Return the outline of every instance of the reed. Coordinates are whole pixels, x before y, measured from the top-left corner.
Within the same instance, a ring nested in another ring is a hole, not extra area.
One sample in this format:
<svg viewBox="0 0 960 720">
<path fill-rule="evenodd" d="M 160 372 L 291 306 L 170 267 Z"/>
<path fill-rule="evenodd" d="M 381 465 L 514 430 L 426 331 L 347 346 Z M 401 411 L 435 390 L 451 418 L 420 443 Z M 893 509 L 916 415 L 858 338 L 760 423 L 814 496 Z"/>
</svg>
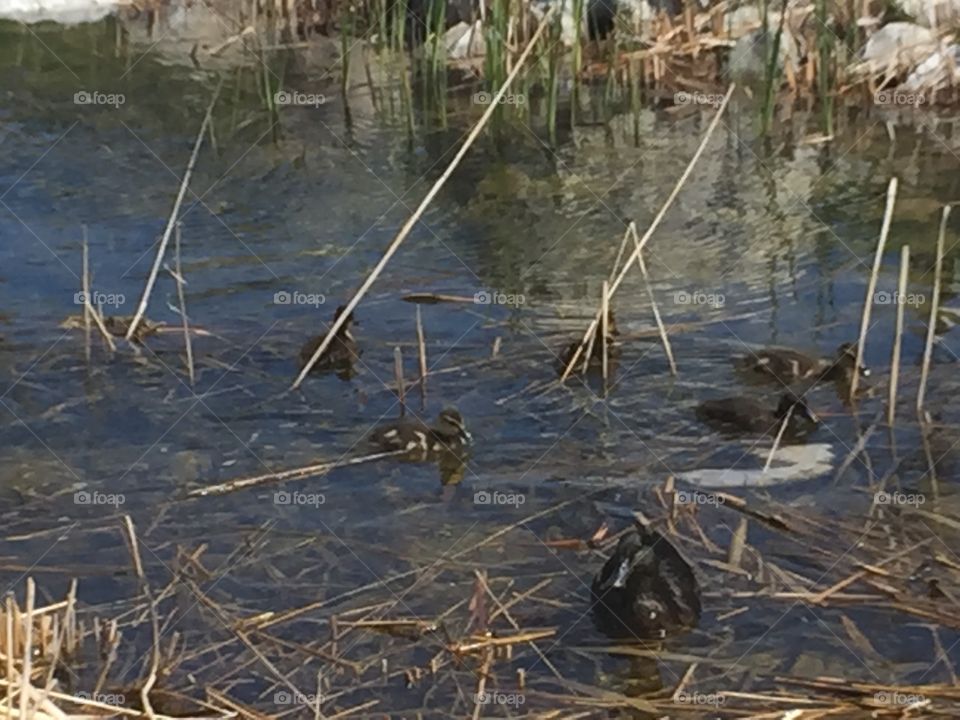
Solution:
<svg viewBox="0 0 960 720">
<path fill-rule="evenodd" d="M 896 178 L 891 178 L 888 187 L 885 210 L 872 268 L 867 287 L 857 347 L 856 368 L 862 367 L 865 344 L 870 325 L 870 319 L 877 281 L 882 263 L 883 255 L 888 236 L 897 194 L 898 183 Z M 849 389 L 849 397 L 851 401 L 855 396 L 859 381 L 859 372 L 853 372 Z"/>
<path fill-rule="evenodd" d="M 823 132 L 828 136 L 832 136 L 834 131 L 833 112 L 832 77 L 831 69 L 834 52 L 834 34 L 830 29 L 829 25 L 831 21 L 828 0 L 815 0 L 817 63 L 816 80 L 820 106 Z"/>
<path fill-rule="evenodd" d="M 941 290 L 945 238 L 947 223 L 951 210 L 951 206 L 944 206 L 938 234 L 934 275 L 933 292 L 927 329 L 925 347 L 923 357 L 920 383 L 918 391 L 916 408 L 918 416 L 922 417 L 927 382 L 932 358 L 932 354 Z"/>
<path fill-rule="evenodd" d="M 896 322 L 894 342 L 891 361 L 891 374 L 888 391 L 888 411 L 887 418 L 889 426 L 893 427 L 895 416 L 901 354 L 902 336 L 904 324 L 905 304 L 902 300 L 906 295 L 910 255 L 909 245 L 904 245 L 901 249 L 900 271 L 898 285 L 898 296 L 901 301 L 897 303 L 896 312 Z"/>
</svg>

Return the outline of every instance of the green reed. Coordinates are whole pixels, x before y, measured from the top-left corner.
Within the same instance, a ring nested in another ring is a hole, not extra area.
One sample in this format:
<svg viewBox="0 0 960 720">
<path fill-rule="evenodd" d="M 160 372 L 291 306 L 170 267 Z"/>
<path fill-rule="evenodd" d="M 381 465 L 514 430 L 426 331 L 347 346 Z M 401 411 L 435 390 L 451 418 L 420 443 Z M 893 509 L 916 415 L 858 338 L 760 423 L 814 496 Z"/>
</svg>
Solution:
<svg viewBox="0 0 960 720">
<path fill-rule="evenodd" d="M 780 86 L 782 68 L 780 60 L 780 51 L 787 8 L 786 0 L 783 0 L 778 26 L 771 43 L 769 32 L 768 2 L 765 0 L 763 10 L 763 20 L 764 46 L 767 52 L 764 80 L 763 98 L 761 108 L 761 133 L 766 134 L 769 130 L 776 102 L 777 92 Z M 786 57 L 785 62 L 790 59 Z"/>
</svg>

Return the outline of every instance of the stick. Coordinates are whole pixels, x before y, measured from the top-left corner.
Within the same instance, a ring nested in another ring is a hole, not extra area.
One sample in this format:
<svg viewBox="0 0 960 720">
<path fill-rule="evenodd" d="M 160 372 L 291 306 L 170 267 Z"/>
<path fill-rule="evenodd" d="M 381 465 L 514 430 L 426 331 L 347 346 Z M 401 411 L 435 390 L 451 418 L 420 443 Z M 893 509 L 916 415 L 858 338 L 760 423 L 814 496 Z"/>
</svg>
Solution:
<svg viewBox="0 0 960 720">
<path fill-rule="evenodd" d="M 352 458 L 342 462 L 328 462 L 247 478 L 236 479 L 216 485 L 196 489 L 187 493 L 186 498 L 192 498 L 226 494 L 240 490 L 268 483 L 292 479 L 298 479 L 314 475 L 323 475 L 333 469 L 376 461 L 386 458 L 404 454 L 407 450 L 396 450 L 387 452 L 383 452 Z"/>
<path fill-rule="evenodd" d="M 420 306 L 418 305 L 416 309 L 416 323 L 419 358 L 420 382 L 421 410 L 425 406 L 426 396 L 427 364 L 426 346 Z"/>
<path fill-rule="evenodd" d="M 398 399 L 400 407 L 400 414 L 402 418 L 406 414 L 405 393 L 405 386 L 403 368 L 402 351 L 399 346 L 395 346 L 394 351 L 394 368 Z"/>
<path fill-rule="evenodd" d="M 905 309 L 905 304 L 904 300 L 907 288 L 910 253 L 909 245 L 904 245 L 901 250 L 901 260 L 898 287 L 898 298 L 894 344 L 892 353 L 888 400 L 888 425 L 892 428 L 894 424 L 895 416 L 903 330 Z"/>
<path fill-rule="evenodd" d="M 31 685 L 30 678 L 32 670 L 31 664 L 33 653 L 32 643 L 33 625 L 33 614 L 35 603 L 35 585 L 32 577 L 28 577 L 26 581 L 26 613 L 21 619 L 25 624 L 23 628 L 23 643 L 24 653 L 21 670 L 21 683 L 19 703 L 20 719 L 33 717 L 33 713 L 28 713 Z"/>
<path fill-rule="evenodd" d="M 332 325 L 323 341 L 295 380 L 290 389 L 297 389 L 336 335 L 347 318 L 379 276 L 393 255 L 412 230 L 422 215 L 457 167 L 499 106 L 501 100 L 524 65 L 540 37 L 547 27 L 552 16 L 553 7 L 544 14 L 537 28 L 517 62 L 477 123 L 471 131 L 443 174 L 438 178 L 422 201 L 397 234 L 383 255 L 354 296 L 348 303 L 345 311 Z"/>
<path fill-rule="evenodd" d="M 90 286 L 88 240 L 87 227 L 84 223 L 82 227 L 83 238 L 82 243 L 82 290 L 84 298 L 85 359 L 89 365 L 91 358 L 91 328 L 89 299 Z"/>
<path fill-rule="evenodd" d="M 140 690 L 140 698 L 144 711 L 149 718 L 154 718 L 155 714 L 150 701 L 149 695 L 158 678 L 158 673 L 160 658 L 160 633 L 159 620 L 156 609 L 156 604 L 143 568 L 135 529 L 130 515 L 126 514 L 124 518 L 124 526 L 135 573 L 140 582 L 143 595 L 150 609 L 150 614 L 152 633 L 152 640 L 150 666 L 150 673 Z"/>
<path fill-rule="evenodd" d="M 672 375 L 677 376 L 677 369 L 671 346 L 668 337 L 665 326 L 660 315 L 643 257 L 641 252 L 637 257 L 637 263 L 643 278 L 647 294 L 650 300 L 654 317 L 668 361 Z M 639 238 L 636 232 L 636 225 L 631 221 L 630 226 L 630 230 L 634 238 L 635 245 L 639 246 Z"/>
<path fill-rule="evenodd" d="M 212 118 L 212 113 L 223 83 L 222 76 L 208 106 L 198 134 L 172 210 L 163 234 L 158 251 L 137 310 L 129 326 L 125 339 L 131 340 L 146 310 L 152 290 L 158 274 L 166 248 L 169 242 L 181 204 L 183 200 L 201 147 L 206 133 L 206 129 Z"/>
<path fill-rule="evenodd" d="M 944 243 L 947 221 L 952 207 L 946 206 L 943 210 L 937 241 L 937 255 L 935 265 L 935 273 L 931 306 L 930 317 L 928 324 L 926 341 L 922 365 L 920 385 L 917 398 L 917 410 L 919 416 L 922 412 L 925 396 L 925 391 L 931 362 L 933 341 L 935 333 L 936 319 L 939 305 L 944 247 Z"/>
<path fill-rule="evenodd" d="M 766 473 L 769 469 L 779 445 L 789 423 L 794 410 L 794 406 L 791 406 L 784 417 L 778 432 L 774 440 L 774 442 L 763 469 L 763 473 Z"/>
<path fill-rule="evenodd" d="M 602 311 L 601 337 L 602 369 L 602 374 L 605 390 L 607 385 L 608 375 L 608 349 L 609 327 L 609 283 L 605 279 L 602 286 L 601 313 Z"/>
<path fill-rule="evenodd" d="M 876 285 L 892 218 L 898 184 L 897 180 L 894 176 L 889 182 L 885 208 L 880 235 L 875 253 L 873 266 L 867 289 L 858 342 L 855 369 L 862 367 L 864 350 Z M 859 371 L 852 374 L 848 398 L 854 399 L 859 380 Z"/>
<path fill-rule="evenodd" d="M 175 277 L 183 329 L 188 370 L 191 388 L 195 383 L 195 374 L 191 340 L 185 300 L 184 287 L 186 283 L 181 271 L 181 255 L 180 251 L 181 243 L 181 223 L 177 222 L 175 228 Z"/>
<path fill-rule="evenodd" d="M 639 256 L 642 250 L 661 222 L 687 180 L 692 173 L 693 169 L 705 150 L 706 146 L 713 134 L 736 86 L 735 82 L 731 83 L 724 98 L 706 131 L 700 145 L 668 197 L 632 253 L 623 266 L 610 288 L 611 295 L 616 292 L 631 266 Z M 559 381 L 561 383 L 565 382 L 576 362 L 579 358 L 586 342 L 599 324 L 600 316 L 599 312 L 585 332 L 579 348 L 570 359 L 566 368 Z"/>
</svg>

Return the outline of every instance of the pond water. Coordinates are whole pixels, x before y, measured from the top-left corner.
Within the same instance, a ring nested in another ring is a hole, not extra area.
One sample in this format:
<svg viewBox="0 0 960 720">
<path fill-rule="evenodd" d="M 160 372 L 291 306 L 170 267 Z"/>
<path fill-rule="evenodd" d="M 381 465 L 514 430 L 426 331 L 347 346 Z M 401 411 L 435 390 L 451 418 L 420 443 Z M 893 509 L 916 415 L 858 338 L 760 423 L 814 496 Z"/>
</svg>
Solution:
<svg viewBox="0 0 960 720">
<path fill-rule="evenodd" d="M 541 104 L 476 144 L 356 311 L 362 360 L 354 379 L 315 375 L 290 394 L 301 344 L 326 328 L 337 305 L 349 299 L 449 160 L 482 107 L 455 93 L 442 113 L 413 102 L 411 132 L 395 87 L 339 89 L 338 81 L 289 72 L 289 86 L 327 95 L 318 107 L 282 107 L 275 117 L 262 107 L 252 67 L 229 72 L 181 212 L 185 297 L 191 324 L 210 334 L 195 338 L 196 384 L 190 387 L 179 333 L 155 335 L 137 353 L 125 344 L 111 355 L 95 337 L 89 363 L 82 332 L 62 325 L 81 311 L 82 237 L 86 227 L 93 283 L 107 314 L 131 314 L 139 300 L 216 77 L 144 45 L 117 47 L 115 20 L 70 29 L 0 25 L 0 516 L 0 581 L 20 593 L 29 573 L 47 598 L 60 598 L 74 576 L 85 608 L 105 615 L 138 597 L 120 517 L 131 515 L 155 590 L 185 573 L 200 595 L 175 582 L 164 607 L 191 650 L 223 640 L 234 644 L 186 658 L 181 666 L 203 682 L 228 681 L 234 698 L 276 714 L 275 681 L 226 627 L 234 620 L 323 602 L 322 606 L 254 636 L 273 652 L 292 652 L 280 642 L 326 649 L 282 668 L 304 689 L 331 671 L 326 716 L 377 699 L 369 714 L 469 715 L 476 676 L 452 664 L 433 681 L 381 672 L 425 666 L 441 649 L 436 638 L 417 642 L 355 631 L 337 656 L 363 666 L 356 678 L 326 661 L 329 617 L 366 607 L 377 617 L 433 619 L 472 597 L 476 570 L 486 570 L 497 593 L 549 584 L 515 613 L 520 628 L 560 628 L 539 646 L 562 677 L 632 695 L 677 684 L 683 666 L 589 654 L 583 648 L 604 643 L 589 620 L 589 583 L 603 555 L 552 548 L 548 540 L 590 537 L 605 519 L 618 531 L 626 521 L 606 514 L 600 501 L 657 515 L 650 488 L 671 477 L 704 467 L 763 466 L 751 442 L 720 437 L 697 422 L 693 407 L 704 399 L 745 392 L 776 404 L 776 389 L 745 384 L 729 360 L 763 345 L 788 345 L 826 355 L 856 335 L 890 176 L 900 179 L 899 196 L 878 288 L 894 291 L 901 245 L 911 246 L 910 289 L 918 297 L 905 309 L 903 415 L 911 414 L 932 288 L 939 208 L 958 199 L 960 141 L 949 124 L 916 119 L 890 139 L 885 115 L 845 112 L 832 142 L 815 142 L 816 116 L 802 111 L 781 116 L 771 137 L 759 137 L 756 107 L 739 93 L 648 249 L 646 263 L 680 371 L 670 376 L 640 273 L 630 274 L 613 302 L 624 346 L 606 398 L 596 376 L 541 395 L 526 386 L 555 378 L 556 356 L 590 321 L 629 220 L 646 229 L 699 144 L 714 109 L 707 107 L 596 110 L 597 97 L 586 96 L 580 121 L 549 144 Z M 855 615 L 885 661 L 867 667 L 839 636 L 833 614 L 771 601 L 721 621 L 729 588 L 704 573 L 705 613 L 698 631 L 670 641 L 669 652 L 728 658 L 732 680 L 756 668 L 917 682 L 934 659 L 927 634 L 908 625 L 891 635 L 888 615 L 865 610 Z M 417 377 L 416 305 L 401 299 L 411 292 L 472 297 L 482 292 L 516 296 L 516 304 L 446 303 L 421 305 L 430 374 L 424 401 L 411 390 L 408 412 L 431 421 L 445 405 L 460 408 L 476 441 L 461 476 L 443 486 L 436 466 L 384 461 L 339 469 L 321 477 L 188 501 L 184 493 L 223 481 L 363 454 L 368 430 L 399 413 L 393 382 L 395 346 L 402 349 L 407 380 Z M 836 471 L 883 403 L 896 306 L 878 304 L 865 355 L 879 389 L 854 416 L 831 386 L 815 390 L 812 402 L 825 421 L 812 439 L 830 459 L 810 478 L 763 489 L 763 496 L 835 519 L 863 515 L 870 506 L 869 469 L 857 459 L 837 482 Z M 928 408 L 947 424 L 958 335 L 947 332 L 937 346 Z M 904 490 L 930 492 L 916 430 L 906 421 L 897 434 Z M 178 327 L 176 285 L 163 271 L 147 311 L 151 320 Z M 496 687 L 515 687 L 515 667 L 556 679 L 525 645 L 521 655 L 499 667 Z M 702 526 L 725 548 L 738 519 L 731 513 L 704 507 Z M 957 290 L 956 214 L 948 225 L 943 293 L 948 305 Z M 954 451 L 949 435 L 942 440 L 940 503 L 953 507 Z M 795 569 L 806 564 L 755 527 L 749 541 Z M 877 432 L 869 442 L 878 477 L 889 464 L 889 437 Z M 131 664 L 149 644 L 149 627 L 130 628 Z M 280 490 L 313 494 L 315 505 L 277 502 Z M 518 498 L 512 506 L 479 503 L 481 490 Z M 115 497 L 120 505 L 83 504 L 81 491 Z M 115 97 L 114 104 L 77 104 L 79 92 Z M 462 630 L 469 612 L 462 603 L 447 619 Z M 277 293 L 316 298 L 305 304 L 279 302 Z M 557 703 L 546 690 L 529 705 Z"/>
</svg>

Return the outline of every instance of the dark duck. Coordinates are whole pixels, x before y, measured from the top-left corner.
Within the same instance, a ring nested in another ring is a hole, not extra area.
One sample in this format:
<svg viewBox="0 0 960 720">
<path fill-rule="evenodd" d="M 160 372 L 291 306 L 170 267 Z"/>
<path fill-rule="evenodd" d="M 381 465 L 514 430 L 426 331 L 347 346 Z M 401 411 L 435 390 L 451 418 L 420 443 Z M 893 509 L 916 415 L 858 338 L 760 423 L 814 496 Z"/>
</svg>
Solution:
<svg viewBox="0 0 960 720">
<path fill-rule="evenodd" d="M 350 331 L 351 324 L 355 322 L 351 312 L 329 345 L 313 367 L 311 372 L 319 372 L 336 371 L 337 375 L 343 379 L 348 379 L 354 375 L 354 362 L 359 359 L 360 353 L 356 340 Z M 316 336 L 303 345 L 299 353 L 300 367 L 301 371 L 313 356 L 327 334 L 322 334 Z M 334 315 L 334 322 L 346 311 L 346 306 L 339 306 Z"/>
<path fill-rule="evenodd" d="M 446 408 L 440 412 L 437 421 L 432 427 L 419 420 L 404 418 L 399 421 L 375 428 L 369 436 L 371 441 L 386 451 L 405 451 L 407 460 L 422 461 L 442 458 L 446 456 L 463 454 L 472 440 L 471 436 L 459 411 L 453 408 Z"/>
<path fill-rule="evenodd" d="M 612 310 L 608 313 L 608 324 L 606 340 L 608 362 L 615 360 L 620 356 L 620 347 L 616 340 L 620 333 L 617 327 L 614 314 Z M 588 368 L 600 368 L 602 364 L 602 346 L 599 340 L 602 328 L 598 326 L 589 359 Z M 560 355 L 560 362 L 557 370 L 562 373 L 581 344 L 577 341 L 569 344 Z M 578 358 L 574 370 L 583 365 L 585 349 Z"/>
<path fill-rule="evenodd" d="M 785 393 L 781 397 L 777 406 L 773 409 L 761 402 L 752 398 L 740 396 L 705 401 L 698 405 L 696 412 L 700 420 L 716 429 L 733 433 L 764 434 L 776 435 L 780 430 L 782 423 L 787 420 L 786 437 L 797 438 L 805 434 L 820 421 L 801 397 L 792 393 Z"/>
<path fill-rule="evenodd" d="M 672 544 L 657 531 L 643 527 L 636 527 L 622 537 L 613 553 L 594 580 L 591 588 L 594 601 L 593 610 L 598 629 L 612 637 L 647 639 L 662 638 L 671 633 L 696 626 L 701 614 L 700 590 L 695 575 L 689 564 Z"/>
<path fill-rule="evenodd" d="M 849 383 L 857 367 L 857 345 L 853 343 L 844 343 L 838 347 L 835 358 L 817 358 L 789 348 L 769 348 L 761 350 L 748 356 L 737 358 L 736 363 L 741 369 L 768 378 L 778 380 L 784 384 L 790 384 L 799 380 L 824 380 L 845 382 Z M 859 374 L 866 378 L 871 373 L 867 367 L 859 366 Z"/>
</svg>

